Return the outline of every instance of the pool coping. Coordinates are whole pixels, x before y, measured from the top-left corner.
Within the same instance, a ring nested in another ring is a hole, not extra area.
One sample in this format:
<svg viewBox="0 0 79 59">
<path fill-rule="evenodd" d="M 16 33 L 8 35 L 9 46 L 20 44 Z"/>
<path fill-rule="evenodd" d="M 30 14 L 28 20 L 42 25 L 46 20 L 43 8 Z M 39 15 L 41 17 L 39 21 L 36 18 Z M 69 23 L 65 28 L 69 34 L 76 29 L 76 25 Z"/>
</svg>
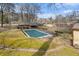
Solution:
<svg viewBox="0 0 79 59">
<path fill-rule="evenodd" d="M 32 38 L 46 38 L 54 36 L 50 34 L 43 31 L 41 31 L 37 29 L 24 29 L 21 31 L 23 31 L 26 36 L 27 34 L 27 37 Z M 31 37 L 27 32 L 26 34 L 25 30 L 34 30 L 47 34 L 47 35 L 39 37 Z"/>
</svg>

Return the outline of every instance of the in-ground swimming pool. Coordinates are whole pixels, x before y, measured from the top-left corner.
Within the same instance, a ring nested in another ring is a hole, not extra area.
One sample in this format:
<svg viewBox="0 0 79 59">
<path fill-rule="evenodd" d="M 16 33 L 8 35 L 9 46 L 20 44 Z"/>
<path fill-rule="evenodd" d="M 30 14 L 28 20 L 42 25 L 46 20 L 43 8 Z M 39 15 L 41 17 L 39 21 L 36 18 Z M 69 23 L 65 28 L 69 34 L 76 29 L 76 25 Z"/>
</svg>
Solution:
<svg viewBox="0 0 79 59">
<path fill-rule="evenodd" d="M 23 31 L 25 34 L 26 35 L 29 37 L 40 38 L 42 38 L 51 36 L 53 36 L 45 32 L 35 29 L 24 29 Z"/>
</svg>

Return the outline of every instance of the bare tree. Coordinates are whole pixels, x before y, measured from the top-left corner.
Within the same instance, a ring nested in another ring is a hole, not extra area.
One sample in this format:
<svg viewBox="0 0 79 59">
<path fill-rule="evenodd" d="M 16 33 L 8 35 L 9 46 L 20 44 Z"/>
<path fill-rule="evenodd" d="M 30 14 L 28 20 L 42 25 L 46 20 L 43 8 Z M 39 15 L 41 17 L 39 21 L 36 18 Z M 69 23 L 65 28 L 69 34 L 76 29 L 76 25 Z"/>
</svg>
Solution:
<svg viewBox="0 0 79 59">
<path fill-rule="evenodd" d="M 1 15 L 1 27 L 3 27 L 3 16 L 4 4 L 1 3 L 0 5 L 1 9 L 0 7 Z"/>
<path fill-rule="evenodd" d="M 33 4 L 33 3 L 25 3 L 25 4 L 21 4 L 21 6 L 20 6 L 20 11 L 21 11 L 21 18 L 26 23 L 26 22 L 29 23 L 32 22 L 34 20 L 34 18 L 36 18 L 37 17 L 37 13 L 40 12 L 40 5 L 39 4 Z M 25 18 L 25 15 L 26 15 L 26 18 Z M 26 20 L 26 19 L 28 19 Z M 25 18 L 25 19 L 24 18 Z"/>
<path fill-rule="evenodd" d="M 3 23 L 4 13 L 5 11 L 8 15 L 6 15 L 8 19 L 9 15 L 8 17 L 9 13 L 13 11 L 14 11 L 14 9 L 15 5 L 12 3 L 1 3 L 0 5 L 1 9 L 0 7 L 1 13 L 1 27 L 3 27 Z M 10 20 L 9 19 L 9 21 L 10 21 Z"/>
</svg>

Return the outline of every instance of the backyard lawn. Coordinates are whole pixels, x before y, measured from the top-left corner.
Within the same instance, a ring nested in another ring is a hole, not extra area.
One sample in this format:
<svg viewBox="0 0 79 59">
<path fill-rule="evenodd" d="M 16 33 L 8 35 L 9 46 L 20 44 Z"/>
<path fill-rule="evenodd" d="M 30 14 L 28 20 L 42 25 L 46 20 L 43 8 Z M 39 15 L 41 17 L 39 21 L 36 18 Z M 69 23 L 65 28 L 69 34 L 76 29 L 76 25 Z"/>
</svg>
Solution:
<svg viewBox="0 0 79 59">
<path fill-rule="evenodd" d="M 64 47 L 63 48 L 56 51 L 50 52 L 47 53 L 48 56 L 79 56 L 79 51 L 78 51 L 75 49 L 71 47 L 66 46 Z"/>
<path fill-rule="evenodd" d="M 38 51 L 38 53 L 35 52 L 25 51 L 12 50 L 7 50 L 3 49 L 5 50 L 1 49 L 0 51 L 0 55 L 3 56 L 45 56 L 43 55 L 52 56 L 79 56 L 79 51 L 76 51 L 76 49 L 65 46 L 65 47 L 62 48 L 58 50 L 44 53 L 45 52 Z"/>
<path fill-rule="evenodd" d="M 11 50 L 0 50 L 0 56 L 31 56 L 35 53 L 33 52 L 23 51 Z"/>
<path fill-rule="evenodd" d="M 0 33 L 0 45 L 6 44 L 5 45 L 6 47 L 19 48 L 39 48 L 44 42 L 40 40 L 33 38 L 29 38 L 23 34 L 21 30 L 20 30 L 14 29 L 16 30 L 11 30 Z M 3 40 L 4 40 L 4 41 L 3 42 Z"/>
<path fill-rule="evenodd" d="M 65 46 L 65 47 L 56 51 L 50 52 L 45 52 L 51 49 L 54 49 L 60 46 L 64 45 L 64 44 L 61 37 L 57 37 L 49 38 L 49 40 L 47 41 L 42 40 L 44 39 L 30 38 L 29 38 L 26 36 L 24 34 L 21 30 L 17 29 L 14 29 L 6 31 L 0 33 L 0 47 L 8 48 L 12 48 L 10 49 L 5 50 L 7 49 L 0 49 L 0 55 L 6 56 L 4 55 L 20 56 L 18 55 L 22 56 L 26 56 L 24 55 L 28 56 L 41 55 L 39 56 L 44 55 L 79 55 L 78 51 L 77 53 L 76 50 L 74 48 L 68 47 Z M 34 50 L 30 51 L 27 51 L 30 49 L 34 49 L 38 51 L 32 51 Z M 17 50 L 19 49 L 29 49 L 27 50 Z"/>
</svg>

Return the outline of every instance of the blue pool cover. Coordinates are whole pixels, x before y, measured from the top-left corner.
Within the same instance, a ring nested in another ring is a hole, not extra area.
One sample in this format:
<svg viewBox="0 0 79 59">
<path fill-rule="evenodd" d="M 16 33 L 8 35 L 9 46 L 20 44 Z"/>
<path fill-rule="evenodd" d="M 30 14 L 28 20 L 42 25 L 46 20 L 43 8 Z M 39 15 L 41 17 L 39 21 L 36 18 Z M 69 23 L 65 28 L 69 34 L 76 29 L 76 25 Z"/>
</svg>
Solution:
<svg viewBox="0 0 79 59">
<path fill-rule="evenodd" d="M 48 35 L 48 33 L 45 33 L 45 32 L 34 29 L 26 29 L 24 30 L 25 34 L 26 34 L 30 37 L 37 37 L 35 38 L 43 37 Z"/>
</svg>

